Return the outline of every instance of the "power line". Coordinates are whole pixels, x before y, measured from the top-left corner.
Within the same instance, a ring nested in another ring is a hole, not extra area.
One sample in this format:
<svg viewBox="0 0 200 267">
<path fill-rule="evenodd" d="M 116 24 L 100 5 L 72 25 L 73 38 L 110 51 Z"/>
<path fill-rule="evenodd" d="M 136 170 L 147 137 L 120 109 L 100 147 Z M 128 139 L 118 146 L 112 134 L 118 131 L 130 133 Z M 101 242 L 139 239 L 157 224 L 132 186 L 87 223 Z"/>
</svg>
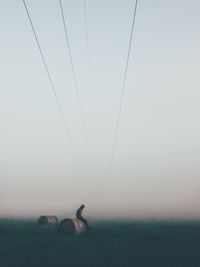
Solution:
<svg viewBox="0 0 200 267">
<path fill-rule="evenodd" d="M 132 25 L 131 30 L 129 43 L 127 57 L 125 68 L 123 81 L 122 90 L 120 101 L 119 109 L 118 112 L 116 125 L 114 135 L 114 139 L 112 151 L 111 160 L 111 170 L 112 168 L 114 157 L 115 152 L 116 148 L 116 145 L 118 133 L 120 120 L 122 108 L 124 96 L 125 90 L 126 81 L 127 77 L 127 73 L 129 64 L 130 55 L 132 42 L 134 29 L 135 24 L 136 16 L 138 1 L 138 0 L 135 1 L 133 16 Z"/>
<path fill-rule="evenodd" d="M 39 42 L 39 40 L 36 33 L 31 17 L 27 6 L 25 0 L 23 0 L 23 2 L 28 18 L 34 35 L 39 51 L 41 57 L 47 74 L 51 87 L 53 94 L 55 97 L 62 120 L 63 120 L 66 132 L 71 144 L 73 150 L 75 154 L 77 159 L 78 159 L 78 155 L 73 142 L 72 137 L 68 128 L 68 126 L 65 118 L 64 113 L 56 92 L 55 87 L 50 74 L 45 58 Z"/>
<path fill-rule="evenodd" d="M 92 92 L 91 79 L 91 75 L 90 60 L 89 42 L 88 29 L 87 13 L 87 9 L 86 0 L 83 0 L 84 12 L 84 19 L 85 25 L 86 41 L 86 46 L 87 58 L 88 74 L 88 81 L 90 93 L 90 96 L 92 96 Z"/>
<path fill-rule="evenodd" d="M 86 46 L 87 63 L 87 67 L 88 83 L 88 89 L 90 101 L 90 114 L 92 115 L 91 118 L 93 118 L 94 107 L 93 98 L 93 92 L 92 88 L 91 73 L 90 57 L 89 40 L 88 28 L 87 11 L 87 5 L 86 1 L 88 0 L 83 0 L 84 19 L 85 26 Z M 91 160 L 92 162 L 93 164 L 93 160 Z M 93 148 L 92 146 L 91 150 Z M 93 175 L 95 175 L 94 173 Z"/>
<path fill-rule="evenodd" d="M 69 40 L 66 23 L 62 2 L 62 0 L 59 0 L 61 13 L 64 29 L 67 46 L 69 54 L 72 71 L 73 78 L 75 89 L 77 99 L 80 112 L 81 116 L 81 121 L 84 134 L 88 156 L 90 157 L 89 147 L 88 140 L 85 123 L 83 112 L 80 99 L 79 93 L 78 84 L 76 76 L 76 74 L 74 66 L 72 54 L 70 46 Z"/>
</svg>

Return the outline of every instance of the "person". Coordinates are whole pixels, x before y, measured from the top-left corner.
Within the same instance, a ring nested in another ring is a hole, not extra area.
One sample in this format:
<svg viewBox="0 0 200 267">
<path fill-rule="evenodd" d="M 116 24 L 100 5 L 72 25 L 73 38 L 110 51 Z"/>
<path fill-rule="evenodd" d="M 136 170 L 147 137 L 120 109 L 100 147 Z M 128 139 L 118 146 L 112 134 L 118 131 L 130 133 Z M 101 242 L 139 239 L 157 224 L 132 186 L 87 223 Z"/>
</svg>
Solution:
<svg viewBox="0 0 200 267">
<path fill-rule="evenodd" d="M 78 210 L 77 208 L 76 214 L 76 218 L 82 221 L 86 226 L 87 231 L 92 230 L 92 229 L 88 224 L 87 220 L 86 219 L 82 217 L 82 212 L 85 207 L 86 206 L 82 204 L 79 208 Z"/>
</svg>

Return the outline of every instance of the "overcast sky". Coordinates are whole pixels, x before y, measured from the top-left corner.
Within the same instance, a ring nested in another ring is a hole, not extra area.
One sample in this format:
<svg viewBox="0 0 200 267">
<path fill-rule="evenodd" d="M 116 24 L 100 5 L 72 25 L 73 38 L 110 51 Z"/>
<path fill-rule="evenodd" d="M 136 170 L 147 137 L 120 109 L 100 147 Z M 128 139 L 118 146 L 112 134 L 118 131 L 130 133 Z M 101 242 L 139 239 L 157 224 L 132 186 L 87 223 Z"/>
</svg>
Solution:
<svg viewBox="0 0 200 267">
<path fill-rule="evenodd" d="M 66 216 L 74 216 L 74 210 L 83 202 L 86 206 L 85 215 L 92 217 L 106 217 L 161 218 L 200 218 L 200 104 L 200 49 L 200 2 L 196 0 L 152 0 L 139 0 L 134 33 L 114 161 L 112 171 L 110 165 L 114 133 L 122 86 L 135 1 L 131 0 L 86 0 L 90 69 L 88 73 L 87 50 L 83 0 L 63 0 L 63 6 L 87 133 L 90 156 L 88 156 L 75 90 L 69 56 L 66 44 L 60 9 L 59 0 L 26 0 L 27 4 L 59 99 L 75 146 L 78 153 L 78 163 L 73 151 L 48 80 L 22 1 L 0 0 L 0 9 L 0 129 L 0 216 L 38 216 L 42 214 L 52 214 Z"/>
</svg>

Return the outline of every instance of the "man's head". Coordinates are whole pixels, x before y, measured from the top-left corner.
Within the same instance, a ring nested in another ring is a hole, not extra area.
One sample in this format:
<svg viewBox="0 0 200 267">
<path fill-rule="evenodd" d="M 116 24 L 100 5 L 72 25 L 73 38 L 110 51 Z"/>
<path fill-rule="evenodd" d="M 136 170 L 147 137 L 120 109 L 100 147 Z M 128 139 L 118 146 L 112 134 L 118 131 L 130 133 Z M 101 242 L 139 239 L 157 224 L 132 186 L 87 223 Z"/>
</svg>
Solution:
<svg viewBox="0 0 200 267">
<path fill-rule="evenodd" d="M 79 207 L 82 209 L 86 208 L 85 207 L 85 205 L 83 204 Z"/>
</svg>

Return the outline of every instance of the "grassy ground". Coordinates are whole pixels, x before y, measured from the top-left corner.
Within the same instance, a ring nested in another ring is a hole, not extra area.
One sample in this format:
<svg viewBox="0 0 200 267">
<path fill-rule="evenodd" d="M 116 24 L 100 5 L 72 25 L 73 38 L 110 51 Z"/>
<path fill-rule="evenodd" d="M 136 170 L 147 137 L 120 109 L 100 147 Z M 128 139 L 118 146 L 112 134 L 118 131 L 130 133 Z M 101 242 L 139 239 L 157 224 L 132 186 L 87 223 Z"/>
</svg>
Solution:
<svg viewBox="0 0 200 267">
<path fill-rule="evenodd" d="M 75 237 L 58 236 L 54 228 L 37 226 L 35 222 L 27 221 L 2 221 L 0 223 L 0 267 L 22 267 L 26 266 L 31 267 L 73 267 L 77 266 L 92 267 L 142 267 L 166 267 L 164 266 L 173 267 L 200 267 L 200 223 L 182 222 L 120 222 L 112 221 L 114 222 L 93 222 L 94 231 L 86 235 Z"/>
</svg>

